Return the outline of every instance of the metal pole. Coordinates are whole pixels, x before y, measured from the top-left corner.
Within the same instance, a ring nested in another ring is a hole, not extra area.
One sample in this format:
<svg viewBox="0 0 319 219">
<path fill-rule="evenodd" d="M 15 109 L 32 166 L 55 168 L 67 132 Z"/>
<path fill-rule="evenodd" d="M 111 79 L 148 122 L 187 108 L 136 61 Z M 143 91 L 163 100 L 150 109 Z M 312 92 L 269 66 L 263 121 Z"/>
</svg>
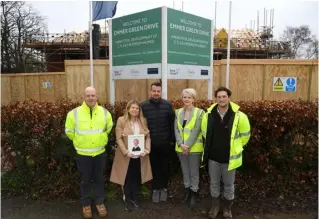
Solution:
<svg viewBox="0 0 319 219">
<path fill-rule="evenodd" d="M 213 100 L 213 84 L 214 68 L 214 32 L 215 28 L 214 25 L 214 21 L 212 21 L 211 32 L 212 43 L 211 44 L 211 61 L 210 65 L 211 69 L 211 73 L 209 77 L 208 84 L 208 100 Z"/>
<path fill-rule="evenodd" d="M 94 75 L 93 68 L 93 48 L 92 31 L 92 1 L 89 1 L 89 21 L 90 19 L 89 24 L 89 35 L 90 41 L 89 39 L 90 47 L 90 86 L 93 87 L 94 85 L 94 80 L 93 73 Z"/>
<path fill-rule="evenodd" d="M 107 43 L 106 40 L 107 42 L 106 38 L 107 40 L 107 36 L 106 29 L 107 19 L 105 17 L 105 59 L 107 59 Z"/>
<path fill-rule="evenodd" d="M 231 13 L 232 1 L 230 1 L 229 4 L 229 22 L 228 41 L 227 55 L 227 59 L 226 76 L 226 87 L 229 88 L 229 84 L 230 70 L 230 46 L 231 30 Z"/>
<path fill-rule="evenodd" d="M 113 105 L 115 104 L 115 82 L 112 76 L 113 76 L 113 60 L 112 41 L 113 41 L 112 36 L 112 19 L 110 19 L 109 21 L 108 19 L 109 35 L 109 74 L 110 92 L 109 90 L 110 98 L 110 104 Z"/>
<path fill-rule="evenodd" d="M 167 41 L 166 37 L 162 37 L 162 73 L 161 77 L 162 81 L 162 97 L 163 99 L 167 99 L 168 94 L 167 83 L 168 76 L 167 57 Z M 162 36 L 167 36 L 167 7 L 165 6 L 163 7 L 162 8 Z"/>
<path fill-rule="evenodd" d="M 217 1 L 215 1 L 215 14 L 214 27 L 215 31 L 217 27 L 217 25 L 216 27 L 217 15 Z"/>
<path fill-rule="evenodd" d="M 259 34 L 259 11 L 257 11 L 257 31 Z"/>
</svg>

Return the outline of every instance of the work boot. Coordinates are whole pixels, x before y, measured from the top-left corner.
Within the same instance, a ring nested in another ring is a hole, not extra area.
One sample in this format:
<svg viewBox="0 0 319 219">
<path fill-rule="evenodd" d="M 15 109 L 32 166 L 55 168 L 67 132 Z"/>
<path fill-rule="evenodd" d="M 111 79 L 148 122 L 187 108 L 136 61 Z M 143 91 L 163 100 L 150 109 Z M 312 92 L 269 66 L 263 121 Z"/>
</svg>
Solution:
<svg viewBox="0 0 319 219">
<path fill-rule="evenodd" d="M 96 206 L 96 207 L 98 211 L 99 216 L 102 217 L 106 217 L 107 215 L 107 211 L 104 204 L 102 203 L 97 205 Z"/>
<path fill-rule="evenodd" d="M 190 188 L 185 188 L 184 191 L 184 196 L 182 200 L 182 203 L 187 203 L 190 197 L 190 192 L 191 192 Z"/>
<path fill-rule="evenodd" d="M 213 197 L 212 202 L 212 206 L 208 214 L 209 218 L 212 219 L 216 219 L 217 216 L 220 208 L 220 201 L 219 197 Z"/>
<path fill-rule="evenodd" d="M 225 200 L 223 210 L 223 215 L 224 219 L 232 219 L 232 217 L 231 208 L 233 204 L 233 200 Z"/>
<path fill-rule="evenodd" d="M 133 207 L 133 202 L 129 201 L 131 200 L 126 199 L 124 203 L 125 203 L 125 210 L 128 211 L 133 211 L 134 205 Z"/>
<path fill-rule="evenodd" d="M 137 199 L 133 200 L 130 200 L 133 204 L 134 207 L 137 208 L 141 207 L 141 205 Z"/>
<path fill-rule="evenodd" d="M 152 198 L 152 202 L 155 203 L 159 203 L 160 199 L 160 190 L 153 190 Z"/>
<path fill-rule="evenodd" d="M 83 217 L 84 219 L 88 219 L 92 218 L 92 214 L 91 207 L 89 204 L 88 206 L 84 206 L 83 209 Z"/>
<path fill-rule="evenodd" d="M 167 189 L 163 188 L 165 189 L 160 190 L 160 201 L 165 202 L 167 201 Z"/>
<path fill-rule="evenodd" d="M 196 205 L 196 199 L 197 193 L 191 190 L 190 191 L 190 196 L 189 207 L 192 208 Z"/>
</svg>

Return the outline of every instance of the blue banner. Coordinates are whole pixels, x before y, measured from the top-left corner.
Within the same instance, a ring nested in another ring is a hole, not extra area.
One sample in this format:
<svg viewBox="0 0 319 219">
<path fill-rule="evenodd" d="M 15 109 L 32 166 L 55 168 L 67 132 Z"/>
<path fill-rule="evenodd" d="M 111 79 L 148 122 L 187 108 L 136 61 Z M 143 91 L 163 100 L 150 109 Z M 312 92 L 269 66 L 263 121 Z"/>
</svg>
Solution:
<svg viewBox="0 0 319 219">
<path fill-rule="evenodd" d="M 93 1 L 92 4 L 93 17 L 92 21 L 100 20 L 101 19 L 112 18 L 115 14 L 117 9 L 117 5 L 118 1 Z"/>
</svg>

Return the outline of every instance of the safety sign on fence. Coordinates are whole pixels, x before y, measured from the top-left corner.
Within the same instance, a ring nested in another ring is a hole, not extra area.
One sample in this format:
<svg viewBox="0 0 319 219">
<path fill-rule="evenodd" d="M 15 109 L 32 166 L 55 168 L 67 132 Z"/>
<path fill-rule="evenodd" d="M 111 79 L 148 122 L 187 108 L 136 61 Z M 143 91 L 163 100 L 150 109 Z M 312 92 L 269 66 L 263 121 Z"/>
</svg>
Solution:
<svg viewBox="0 0 319 219">
<path fill-rule="evenodd" d="M 42 85 L 43 88 L 46 89 L 51 88 L 51 86 L 50 82 L 43 82 Z"/>
<path fill-rule="evenodd" d="M 295 77 L 274 77 L 273 80 L 273 91 L 291 92 L 296 92 L 297 88 L 297 78 Z"/>
</svg>

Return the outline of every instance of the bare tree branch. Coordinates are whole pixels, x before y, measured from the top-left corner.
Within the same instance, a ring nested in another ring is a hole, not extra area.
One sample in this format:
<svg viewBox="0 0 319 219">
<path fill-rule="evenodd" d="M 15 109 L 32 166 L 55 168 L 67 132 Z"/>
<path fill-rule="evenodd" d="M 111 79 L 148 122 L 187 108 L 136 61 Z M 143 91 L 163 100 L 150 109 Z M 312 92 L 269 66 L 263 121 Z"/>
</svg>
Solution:
<svg viewBox="0 0 319 219">
<path fill-rule="evenodd" d="M 2 25 L 1 34 L 1 72 L 13 73 L 18 72 L 23 72 L 27 69 L 30 71 L 35 71 L 39 67 L 34 64 L 38 59 L 38 63 L 41 63 L 37 54 L 37 53 L 27 48 L 25 48 L 24 43 L 28 40 L 34 38 L 35 35 L 43 34 L 46 29 L 45 22 L 44 24 L 45 19 L 34 10 L 31 5 L 25 2 L 21 1 L 11 2 L 13 1 L 2 1 L 1 4 L 1 27 Z M 45 69 L 45 66 L 41 64 L 42 67 L 39 69 Z M 44 57 L 42 54 L 40 57 Z"/>
<path fill-rule="evenodd" d="M 287 27 L 282 36 L 282 40 L 285 41 L 290 42 L 290 58 L 294 59 L 299 58 L 304 58 L 305 56 L 305 46 L 307 46 L 312 40 L 311 35 L 311 31 L 308 26 L 303 25 L 299 27 Z"/>
</svg>

